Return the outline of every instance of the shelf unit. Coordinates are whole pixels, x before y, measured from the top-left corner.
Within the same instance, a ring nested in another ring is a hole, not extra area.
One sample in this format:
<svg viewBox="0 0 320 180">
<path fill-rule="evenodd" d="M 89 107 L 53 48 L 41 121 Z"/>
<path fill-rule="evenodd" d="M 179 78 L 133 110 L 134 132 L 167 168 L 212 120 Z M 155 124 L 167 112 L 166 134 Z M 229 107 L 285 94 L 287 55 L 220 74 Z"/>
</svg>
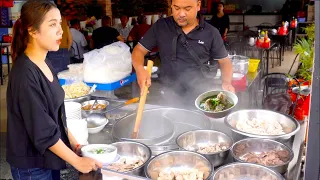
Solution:
<svg viewBox="0 0 320 180">
<path fill-rule="evenodd" d="M 229 17 L 230 19 L 230 16 L 241 16 L 242 22 L 230 22 L 229 25 L 232 26 L 237 26 L 242 25 L 242 30 L 239 31 L 243 31 L 245 28 L 245 14 L 227 14 Z M 210 21 L 212 17 L 212 15 L 203 15 L 204 19 L 208 22 L 210 22 Z M 240 32 L 238 31 L 234 31 L 230 30 L 229 32 Z"/>
<path fill-rule="evenodd" d="M 230 29 L 232 29 L 231 26 L 237 26 L 242 25 L 242 30 L 231 30 L 228 32 L 235 32 L 244 31 L 245 29 L 245 14 L 229 14 L 229 18 L 232 16 L 241 16 L 242 22 L 230 22 Z"/>
</svg>

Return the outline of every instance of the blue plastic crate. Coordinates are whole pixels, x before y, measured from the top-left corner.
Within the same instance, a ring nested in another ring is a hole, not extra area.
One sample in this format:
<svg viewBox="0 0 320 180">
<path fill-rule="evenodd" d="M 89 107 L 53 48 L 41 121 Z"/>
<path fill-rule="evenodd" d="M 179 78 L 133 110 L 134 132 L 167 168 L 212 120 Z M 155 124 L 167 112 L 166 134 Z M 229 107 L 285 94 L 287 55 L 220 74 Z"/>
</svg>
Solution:
<svg viewBox="0 0 320 180">
<path fill-rule="evenodd" d="M 111 91 L 118 89 L 135 81 L 136 79 L 136 74 L 134 73 L 129 76 L 119 81 L 107 84 L 91 83 L 86 83 L 87 85 L 91 87 L 95 84 L 97 85 L 96 90 L 100 90 Z M 60 86 L 65 84 L 65 79 L 59 79 Z"/>
<path fill-rule="evenodd" d="M 8 64 L 8 60 L 6 55 L 1 55 L 1 58 L 2 64 Z"/>
<path fill-rule="evenodd" d="M 8 33 L 8 28 L 0 28 L 0 41 L 2 41 L 2 37 L 3 35 L 7 35 Z"/>
</svg>

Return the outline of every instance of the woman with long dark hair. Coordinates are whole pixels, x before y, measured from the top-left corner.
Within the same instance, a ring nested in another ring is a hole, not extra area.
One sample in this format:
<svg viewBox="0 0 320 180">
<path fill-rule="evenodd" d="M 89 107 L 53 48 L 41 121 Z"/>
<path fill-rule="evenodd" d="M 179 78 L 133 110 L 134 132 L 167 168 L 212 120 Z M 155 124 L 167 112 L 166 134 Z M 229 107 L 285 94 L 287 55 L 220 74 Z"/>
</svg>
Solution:
<svg viewBox="0 0 320 180">
<path fill-rule="evenodd" d="M 216 14 L 213 14 L 213 16 L 210 22 L 210 24 L 217 28 L 219 31 L 222 37 L 222 38 L 226 38 L 227 34 L 229 30 L 229 26 L 230 22 L 229 17 L 228 15 L 224 13 L 224 3 L 220 2 L 218 3 L 217 4 L 217 9 Z"/>
<path fill-rule="evenodd" d="M 81 172 L 87 173 L 101 166 L 101 164 L 91 159 L 78 156 L 75 152 L 79 149 L 79 145 L 66 126 L 66 122 L 64 102 L 64 92 L 60 85 L 56 75 L 53 72 L 52 66 L 48 63 L 46 58 L 48 51 L 58 51 L 63 32 L 61 26 L 61 17 L 60 12 L 52 2 L 45 0 L 28 0 L 22 7 L 21 12 L 21 16 L 14 25 L 13 32 L 12 53 L 13 65 L 9 80 L 7 91 L 7 112 L 8 116 L 7 129 L 7 160 L 11 167 L 12 176 L 15 180 L 20 179 L 60 179 L 60 170 L 66 168 L 66 161 Z"/>
</svg>

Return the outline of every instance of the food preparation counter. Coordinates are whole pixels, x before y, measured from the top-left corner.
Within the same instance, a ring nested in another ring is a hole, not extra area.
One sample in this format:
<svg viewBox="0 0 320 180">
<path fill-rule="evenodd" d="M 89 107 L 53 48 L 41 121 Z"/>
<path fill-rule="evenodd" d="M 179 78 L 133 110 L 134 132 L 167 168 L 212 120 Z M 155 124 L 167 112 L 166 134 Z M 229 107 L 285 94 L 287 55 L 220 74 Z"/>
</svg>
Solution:
<svg viewBox="0 0 320 180">
<path fill-rule="evenodd" d="M 293 141 L 288 144 L 294 152 L 294 159 L 290 162 L 287 173 L 285 175 L 285 179 L 290 180 L 298 180 L 301 168 L 300 164 L 301 160 L 302 153 L 302 149 L 304 142 L 306 123 L 301 125 L 301 127 L 299 131 L 293 139 Z M 108 144 L 113 143 L 112 136 L 112 126 L 113 122 L 110 122 L 102 131 L 96 134 L 89 134 L 88 140 L 89 144 Z M 89 174 L 81 174 L 79 178 L 82 179 L 95 180 L 102 179 L 142 179 L 144 178 L 131 176 L 132 177 L 116 177 L 116 175 L 121 175 L 116 173 L 100 170 L 96 172 L 92 172 Z M 214 119 L 210 118 L 211 123 L 211 127 L 207 128 L 223 132 L 227 134 L 232 137 L 231 131 L 224 123 L 224 118 L 218 119 Z M 128 114 L 134 113 L 138 105 L 134 104 L 121 108 L 119 112 L 122 116 Z M 159 108 L 164 108 L 161 106 L 146 104 L 145 106 L 145 110 Z M 111 101 L 110 106 L 115 106 L 121 102 L 121 100 L 117 100 Z M 230 156 L 224 164 L 227 164 L 233 162 L 231 155 Z M 196 111 L 196 109 L 193 110 Z"/>
</svg>

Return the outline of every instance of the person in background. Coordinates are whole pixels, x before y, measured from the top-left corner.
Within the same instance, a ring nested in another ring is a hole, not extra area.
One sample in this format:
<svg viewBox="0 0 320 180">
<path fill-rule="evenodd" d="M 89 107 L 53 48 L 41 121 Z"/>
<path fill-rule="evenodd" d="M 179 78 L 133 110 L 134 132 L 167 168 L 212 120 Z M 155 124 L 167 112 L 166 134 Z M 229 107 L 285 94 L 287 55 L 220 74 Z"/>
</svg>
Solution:
<svg viewBox="0 0 320 180">
<path fill-rule="evenodd" d="M 46 58 L 48 51 L 57 52 L 62 41 L 63 31 L 60 24 L 62 20 L 60 12 L 54 4 L 46 0 L 27 0 L 21 9 L 21 15 L 14 25 L 13 30 L 13 39 L 11 47 L 13 66 L 9 78 L 7 89 L 7 143 L 6 160 L 10 164 L 12 176 L 14 180 L 34 179 L 49 180 L 56 180 L 60 179 L 60 170 L 66 168 L 66 161 L 80 172 L 85 173 L 95 170 L 103 165 L 92 159 L 78 156 L 76 152 L 80 151 L 80 146 L 67 127 L 64 102 L 64 98 L 65 94 L 59 83 L 58 78 L 53 71 L 54 70 Z"/>
<path fill-rule="evenodd" d="M 131 26 L 135 27 L 133 26 L 138 25 L 137 19 L 136 18 L 132 18 Z"/>
<path fill-rule="evenodd" d="M 47 55 L 48 60 L 52 65 L 55 71 L 55 73 L 58 73 L 64 70 L 66 70 L 69 68 L 67 67 L 70 63 L 70 49 L 72 45 L 72 36 L 69 28 L 68 23 L 65 17 L 63 15 L 62 18 L 61 26 L 64 33 L 63 33 L 59 50 L 54 52 L 53 51 L 49 51 Z"/>
<path fill-rule="evenodd" d="M 73 41 L 72 46 L 73 57 L 77 59 L 83 59 L 83 55 L 86 51 L 85 49 L 87 45 L 87 42 L 83 34 L 79 31 L 80 29 L 80 22 L 78 19 L 74 19 L 70 21 L 71 28 L 70 29 L 70 33 L 71 31 Z"/>
<path fill-rule="evenodd" d="M 297 13 L 300 9 L 301 11 L 301 1 L 299 0 L 286 0 L 284 4 L 283 5 L 282 9 L 280 11 L 282 16 L 282 20 L 283 22 L 287 21 L 289 22 L 291 21 L 293 17 L 297 17 Z"/>
<path fill-rule="evenodd" d="M 126 41 L 128 37 L 130 32 L 133 27 L 134 26 L 129 25 L 128 22 L 129 18 L 128 20 L 128 16 L 124 15 L 120 18 L 121 23 L 114 26 L 120 34 Z"/>
<path fill-rule="evenodd" d="M 213 14 L 213 16 L 210 22 L 210 24 L 217 28 L 219 31 L 223 39 L 225 39 L 227 35 L 229 29 L 229 25 L 230 21 L 229 20 L 229 16 L 225 14 L 224 13 L 224 3 L 220 2 L 218 3 L 217 4 L 217 14 Z"/>
<path fill-rule="evenodd" d="M 151 25 L 147 24 L 147 20 L 146 16 L 141 15 L 141 16 L 138 17 L 137 22 L 138 20 L 138 25 L 135 25 L 130 32 L 127 40 L 130 41 L 139 41 L 148 30 L 150 29 Z"/>
<path fill-rule="evenodd" d="M 92 35 L 91 48 L 94 49 L 98 49 L 110 44 L 111 44 L 117 41 L 121 41 L 124 42 L 124 40 L 123 38 L 116 29 L 111 27 L 111 18 L 108 16 L 103 16 L 102 19 L 102 27 L 99 28 L 94 30 Z"/>
</svg>

